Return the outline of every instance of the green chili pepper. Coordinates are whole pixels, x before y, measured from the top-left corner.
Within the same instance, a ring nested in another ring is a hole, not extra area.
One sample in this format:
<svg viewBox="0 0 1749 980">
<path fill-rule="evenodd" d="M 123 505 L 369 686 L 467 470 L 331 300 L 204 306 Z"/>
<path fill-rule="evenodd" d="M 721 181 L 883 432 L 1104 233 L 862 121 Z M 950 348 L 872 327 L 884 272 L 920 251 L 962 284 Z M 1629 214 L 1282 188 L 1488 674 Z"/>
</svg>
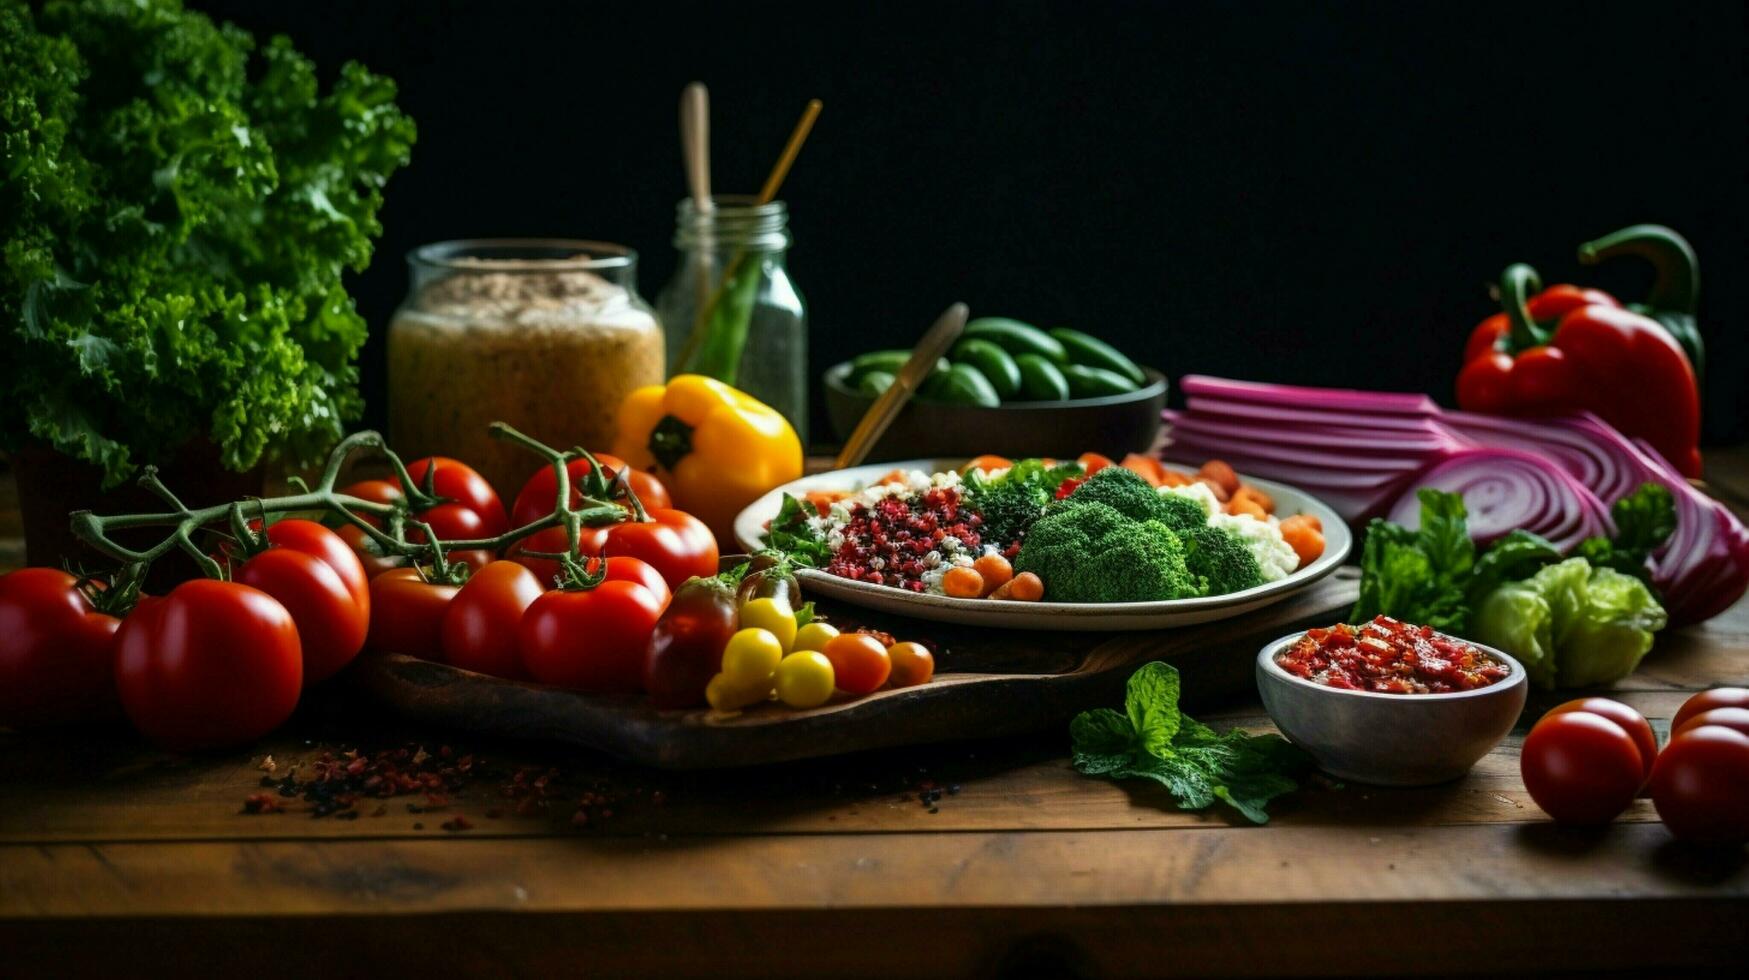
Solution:
<svg viewBox="0 0 1749 980">
<path fill-rule="evenodd" d="M 1014 357 L 993 342 L 978 338 L 962 339 L 954 349 L 954 359 L 978 369 L 994 388 L 999 398 L 1006 400 L 1015 398 L 1020 392 L 1022 378 Z"/>
<path fill-rule="evenodd" d="M 1014 357 L 1021 375 L 1023 396 L 1030 401 L 1058 401 L 1067 400 L 1071 397 L 1069 384 L 1061 369 L 1054 363 L 1042 355 L 1027 353 Z"/>
<path fill-rule="evenodd" d="M 1103 341 L 1082 332 L 1067 328 L 1056 328 L 1049 331 L 1049 335 L 1061 343 L 1065 349 L 1070 363 L 1109 370 L 1128 378 L 1136 387 L 1145 384 L 1147 379 L 1142 369 L 1121 352 Z"/>
</svg>

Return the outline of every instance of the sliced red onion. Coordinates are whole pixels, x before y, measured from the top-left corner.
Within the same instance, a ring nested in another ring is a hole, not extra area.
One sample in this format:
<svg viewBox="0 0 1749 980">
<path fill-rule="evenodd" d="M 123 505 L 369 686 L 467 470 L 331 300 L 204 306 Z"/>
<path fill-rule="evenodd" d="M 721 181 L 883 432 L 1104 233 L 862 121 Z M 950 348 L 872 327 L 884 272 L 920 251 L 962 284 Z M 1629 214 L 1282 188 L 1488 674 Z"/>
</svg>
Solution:
<svg viewBox="0 0 1749 980">
<path fill-rule="evenodd" d="M 1490 542 L 1517 528 L 1541 535 L 1566 552 L 1588 536 L 1608 531 L 1607 508 L 1571 477 L 1542 458 L 1516 450 L 1477 448 L 1456 451 L 1417 478 L 1388 514 L 1389 520 L 1407 527 L 1419 528 L 1419 502 L 1413 490 L 1429 487 L 1462 495 L 1468 510 L 1468 524 L 1472 537 L 1480 543 Z"/>
<path fill-rule="evenodd" d="M 1179 388 L 1187 396 L 1229 397 L 1253 403 L 1279 405 L 1287 407 L 1313 407 L 1383 414 L 1427 414 L 1439 411 L 1436 403 L 1424 394 L 1310 387 L 1239 381 L 1199 375 L 1186 375 L 1179 381 Z"/>
</svg>

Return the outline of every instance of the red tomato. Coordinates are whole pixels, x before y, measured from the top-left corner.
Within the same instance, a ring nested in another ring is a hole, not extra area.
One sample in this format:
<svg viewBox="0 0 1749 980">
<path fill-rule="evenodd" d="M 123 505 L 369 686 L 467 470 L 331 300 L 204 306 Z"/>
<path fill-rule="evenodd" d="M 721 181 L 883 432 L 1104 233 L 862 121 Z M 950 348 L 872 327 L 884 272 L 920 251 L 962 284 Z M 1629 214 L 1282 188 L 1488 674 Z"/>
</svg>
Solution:
<svg viewBox="0 0 1749 980">
<path fill-rule="evenodd" d="M 739 627 L 736 591 L 713 576 L 691 580 L 677 588 L 650 637 L 643 663 L 643 685 L 653 706 L 662 709 L 688 708 L 704 704 L 707 684 L 720 669 L 725 646 Z"/>
<path fill-rule="evenodd" d="M 557 480 L 552 465 L 545 465 L 532 474 L 512 504 L 512 527 L 525 525 L 551 513 L 556 503 Z M 672 509 L 672 500 L 666 488 L 654 475 L 627 467 L 623 460 L 605 453 L 594 453 L 605 470 L 604 477 L 610 481 L 622 470 L 627 470 L 627 483 L 645 508 Z M 571 483 L 570 505 L 576 508 L 581 498 L 580 485 L 594 469 L 586 458 L 578 458 L 567 463 L 567 473 Z"/>
<path fill-rule="evenodd" d="M 336 533 L 352 550 L 361 563 L 368 579 L 373 579 L 390 569 L 405 566 L 407 559 L 403 557 L 385 554 L 376 542 L 366 532 L 354 525 L 347 524 L 340 527 Z"/>
<path fill-rule="evenodd" d="M 281 520 L 268 526 L 266 534 L 271 546 L 305 553 L 322 561 L 338 574 L 354 601 L 368 614 L 369 606 L 369 582 L 364 568 L 357 555 L 337 533 L 314 521 L 293 518 Z"/>
<path fill-rule="evenodd" d="M 867 694 L 880 688 L 888 679 L 892 666 L 886 647 L 879 639 L 865 633 L 847 633 L 832 637 L 825 645 L 824 654 L 832 665 L 836 688 L 851 694 Z"/>
<path fill-rule="evenodd" d="M 417 569 L 409 567 L 390 570 L 370 581 L 373 607 L 367 642 L 372 650 L 401 653 L 416 657 L 435 658 L 440 654 L 442 626 L 448 605 L 459 591 L 461 586 L 425 582 Z"/>
<path fill-rule="evenodd" d="M 497 493 L 479 473 L 460 461 L 445 457 L 427 457 L 409 462 L 406 470 L 416 485 L 422 486 L 427 468 L 435 466 L 433 486 L 436 496 L 453 501 L 426 511 L 422 518 L 432 525 L 439 538 L 465 538 L 462 534 L 448 533 L 439 525 L 440 511 L 451 514 L 446 508 L 454 507 L 467 510 L 479 517 L 483 532 L 471 537 L 494 537 L 508 530 L 509 526 L 504 507 Z"/>
<path fill-rule="evenodd" d="M 534 574 L 522 565 L 509 561 L 495 561 L 471 576 L 450 601 L 441 624 L 441 654 L 444 661 L 454 666 L 484 674 L 514 679 L 528 679 L 517 652 L 517 628 L 524 611 L 545 591 Z"/>
<path fill-rule="evenodd" d="M 1703 725 L 1717 725 L 1732 729 L 1749 735 L 1749 708 L 1729 707 L 1721 707 L 1688 716 L 1679 727 L 1672 727 L 1672 739 L 1693 728 Z"/>
<path fill-rule="evenodd" d="M 297 628 L 303 660 L 303 679 L 312 682 L 327 678 L 346 666 L 361 651 L 370 622 L 367 599 L 363 609 L 353 598 L 344 581 L 328 564 L 306 553 L 285 548 L 271 548 L 248 559 L 233 574 L 233 582 L 261 590 L 276 599 L 291 616 Z"/>
<path fill-rule="evenodd" d="M 1671 723 L 1672 733 L 1681 728 L 1688 719 L 1699 713 L 1716 708 L 1727 707 L 1749 708 L 1749 688 L 1735 687 L 1722 687 L 1702 691 L 1689 698 L 1677 712 Z"/>
<path fill-rule="evenodd" d="M 1722 725 L 1690 726 L 1668 744 L 1659 759 L 1650 784 L 1654 805 L 1668 828 L 1680 839 L 1702 844 L 1737 846 L 1749 841 L 1749 735 Z"/>
<path fill-rule="evenodd" d="M 518 640 L 521 659 L 529 674 L 539 682 L 594 693 L 636 693 L 641 691 L 646 649 L 662 608 L 657 596 L 643 586 L 626 581 L 606 581 L 588 590 L 554 590 L 541 595 L 526 611 L 520 623 Z"/>
<path fill-rule="evenodd" d="M 628 556 L 641 559 L 656 569 L 672 589 L 695 576 L 717 575 L 719 555 L 715 538 L 703 522 L 682 510 L 648 509 L 649 522 L 628 521 L 604 527 L 581 529 L 581 550 L 588 555 Z"/>
<path fill-rule="evenodd" d="M 1650 776 L 1658 751 L 1656 737 L 1650 724 L 1643 715 L 1631 707 L 1618 701 L 1600 697 L 1588 697 L 1568 701 L 1552 709 L 1539 720 L 1539 724 L 1559 714 L 1578 711 L 1599 715 L 1617 724 L 1634 740 L 1642 760 L 1643 779 Z"/>
<path fill-rule="evenodd" d="M 1536 724 L 1526 739 L 1521 752 L 1521 772 L 1527 789 L 1535 802 L 1557 822 L 1583 825 L 1607 823 L 1628 807 L 1644 782 L 1642 753 L 1633 736 L 1620 725 L 1606 717 L 1582 711 L 1571 711 L 1547 716 Z"/>
<path fill-rule="evenodd" d="M 608 555 L 638 558 L 655 568 L 673 590 L 690 578 L 717 574 L 718 552 L 714 536 L 702 522 L 682 511 L 657 509 L 647 511 L 652 520 L 646 522 L 628 521 L 597 528 L 583 527 L 579 537 L 579 551 L 586 556 Z M 526 551 L 558 553 L 565 551 L 566 539 L 564 528 L 547 528 L 520 541 L 510 549 L 509 557 L 530 568 L 545 583 L 551 583 L 560 569 L 555 561 L 525 556 Z"/>
<path fill-rule="evenodd" d="M 264 591 L 239 583 L 197 578 L 180 585 L 163 598 L 143 600 L 124 620 L 116 636 L 115 678 L 122 706 L 136 727 L 153 740 L 174 749 L 193 749 L 245 743 L 266 734 L 289 718 L 298 701 L 303 675 L 303 659 L 297 627 L 285 606 Z"/>
<path fill-rule="evenodd" d="M 25 727 L 98 719 L 117 715 L 113 665 L 114 638 L 120 619 L 97 612 L 86 595 L 77 588 L 78 578 L 60 569 L 25 568 L 0 577 L 0 726 Z"/>
</svg>

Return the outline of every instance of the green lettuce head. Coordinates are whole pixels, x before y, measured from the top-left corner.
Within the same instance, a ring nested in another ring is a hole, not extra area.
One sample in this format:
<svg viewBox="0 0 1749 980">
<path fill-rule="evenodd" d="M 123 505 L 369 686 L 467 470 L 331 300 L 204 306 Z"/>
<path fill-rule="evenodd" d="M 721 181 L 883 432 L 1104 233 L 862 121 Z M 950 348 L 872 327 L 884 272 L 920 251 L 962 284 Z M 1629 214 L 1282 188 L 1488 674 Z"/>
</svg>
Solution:
<svg viewBox="0 0 1749 980">
<path fill-rule="evenodd" d="M 1648 588 L 1637 579 L 1608 568 L 1593 568 L 1585 558 L 1573 558 L 1544 568 L 1531 578 L 1497 587 L 1479 605 L 1471 632 L 1475 641 L 1499 648 L 1519 659 L 1533 682 L 1546 689 L 1607 683 L 1630 674 L 1653 645 L 1653 633 L 1666 625 L 1667 615 Z"/>
</svg>

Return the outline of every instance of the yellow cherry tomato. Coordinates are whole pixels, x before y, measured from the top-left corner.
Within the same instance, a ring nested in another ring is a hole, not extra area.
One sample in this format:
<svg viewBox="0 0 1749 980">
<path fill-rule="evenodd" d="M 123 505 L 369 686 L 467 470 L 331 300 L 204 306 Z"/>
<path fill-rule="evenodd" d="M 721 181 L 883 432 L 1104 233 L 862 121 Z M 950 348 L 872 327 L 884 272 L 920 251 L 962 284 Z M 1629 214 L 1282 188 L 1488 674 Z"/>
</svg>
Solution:
<svg viewBox="0 0 1749 980">
<path fill-rule="evenodd" d="M 792 649 L 797 633 L 794 612 L 786 600 L 767 597 L 750 600 L 739 607 L 739 620 L 742 627 L 763 629 L 773 634 L 786 653 Z"/>
<path fill-rule="evenodd" d="M 707 701 L 714 710 L 721 712 L 736 711 L 765 700 L 771 693 L 770 685 L 745 687 L 734 684 L 724 673 L 715 674 L 708 684 L 705 692 Z"/>
<path fill-rule="evenodd" d="M 796 708 L 811 708 L 824 704 L 833 694 L 835 679 L 832 663 L 821 653 L 814 651 L 801 651 L 786 656 L 775 671 L 775 685 L 778 698 L 786 705 Z"/>
<path fill-rule="evenodd" d="M 839 634 L 839 630 L 825 622 L 812 622 L 798 629 L 792 647 L 792 651 L 824 651 L 828 642 Z"/>
<path fill-rule="evenodd" d="M 724 649 L 721 672 L 727 682 L 739 688 L 751 688 L 761 685 L 769 692 L 771 684 L 771 677 L 785 654 L 778 636 L 764 628 L 750 627 L 741 629 L 732 635 Z"/>
</svg>

